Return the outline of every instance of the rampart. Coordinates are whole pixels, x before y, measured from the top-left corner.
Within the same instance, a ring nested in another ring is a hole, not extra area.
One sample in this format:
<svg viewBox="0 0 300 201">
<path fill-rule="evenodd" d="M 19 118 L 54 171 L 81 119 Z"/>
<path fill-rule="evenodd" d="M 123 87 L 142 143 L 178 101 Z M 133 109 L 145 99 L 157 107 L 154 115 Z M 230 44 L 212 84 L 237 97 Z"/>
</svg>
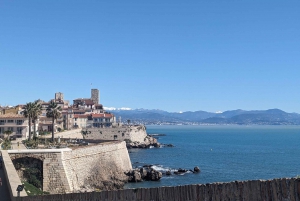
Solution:
<svg viewBox="0 0 300 201">
<path fill-rule="evenodd" d="M 10 158 L 9 155 L 6 150 L 2 150 L 3 166 L 3 167 L 5 174 L 9 192 L 11 200 L 13 201 L 16 200 L 17 195 L 17 191 L 16 190 L 18 186 L 22 184 L 18 175 Z M 24 191 L 21 191 L 23 192 L 20 192 L 20 197 L 28 196 L 26 195 L 28 194 Z M 1 194 L 0 196 L 1 198 Z"/>
<path fill-rule="evenodd" d="M 98 188 L 101 189 L 109 185 L 113 187 L 119 184 L 121 188 L 125 179 L 126 180 L 124 173 L 132 168 L 125 142 L 113 141 L 115 142 L 106 142 L 101 144 L 97 144 L 85 146 L 81 146 L 72 150 L 68 148 L 62 149 L 56 149 L 16 150 L 2 151 L 2 153 L 7 155 L 4 165 L 5 167 L 9 165 L 9 170 L 14 171 L 14 176 L 19 181 L 15 182 L 8 181 L 12 186 L 14 183 L 21 184 L 20 178 L 19 178 L 13 165 L 13 160 L 21 158 L 34 158 L 42 161 L 43 167 L 43 190 L 55 194 L 60 194 L 64 193 L 77 192 L 81 190 L 88 191 L 94 190 Z M 13 186 L 11 191 L 15 191 L 15 186 Z M 7 175 L 12 175 L 12 173 L 7 173 Z"/>
<path fill-rule="evenodd" d="M 67 174 L 68 182 L 70 185 L 71 191 L 77 191 L 81 190 L 85 188 L 104 188 L 104 183 L 107 184 L 113 180 L 116 182 L 126 180 L 124 173 L 126 171 L 132 169 L 131 163 L 125 142 L 109 142 L 94 146 L 88 146 L 84 148 L 76 149 L 70 152 L 63 152 L 62 162 L 65 168 Z"/>
<path fill-rule="evenodd" d="M 121 140 L 119 141 L 129 140 L 133 142 L 137 141 L 138 142 L 144 142 L 144 140 L 147 135 L 145 126 L 141 125 L 137 126 L 126 126 L 111 128 L 88 128 L 85 130 L 89 132 L 88 133 L 86 137 L 88 139 L 92 139 L 111 140 Z"/>
<path fill-rule="evenodd" d="M 19 200 L 26 201 L 83 201 L 81 200 L 90 201 L 300 201 L 300 179 L 293 178 L 289 179 L 284 178 L 282 179 L 266 180 L 238 181 L 227 183 L 221 183 L 205 184 L 154 188 L 130 189 L 115 191 L 94 192 L 86 193 L 53 195 L 30 197 L 24 197 Z"/>
<path fill-rule="evenodd" d="M 62 162 L 62 154 L 65 152 L 71 152 L 71 149 L 44 149 L 40 150 L 36 149 L 38 150 L 9 150 L 8 152 L 10 157 L 12 161 L 16 159 L 23 158 L 34 158 L 39 160 L 42 161 L 43 167 L 43 191 L 54 193 L 62 193 L 71 192 L 69 184 L 66 176 L 66 172 Z"/>
</svg>

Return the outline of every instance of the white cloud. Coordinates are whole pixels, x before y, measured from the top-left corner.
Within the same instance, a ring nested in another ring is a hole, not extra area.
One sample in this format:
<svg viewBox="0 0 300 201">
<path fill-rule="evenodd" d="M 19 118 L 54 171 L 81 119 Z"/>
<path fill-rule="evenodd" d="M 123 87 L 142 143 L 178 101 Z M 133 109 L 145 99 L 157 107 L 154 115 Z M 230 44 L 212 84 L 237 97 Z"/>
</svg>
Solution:
<svg viewBox="0 0 300 201">
<path fill-rule="evenodd" d="M 132 108 L 124 107 L 119 108 L 111 107 L 104 107 L 105 110 L 111 110 L 109 111 L 116 110 L 132 110 Z"/>
<path fill-rule="evenodd" d="M 112 107 L 104 107 L 104 110 L 116 110 L 116 108 Z"/>
<path fill-rule="evenodd" d="M 215 113 L 219 114 L 224 112 L 220 111 L 216 111 Z"/>
</svg>

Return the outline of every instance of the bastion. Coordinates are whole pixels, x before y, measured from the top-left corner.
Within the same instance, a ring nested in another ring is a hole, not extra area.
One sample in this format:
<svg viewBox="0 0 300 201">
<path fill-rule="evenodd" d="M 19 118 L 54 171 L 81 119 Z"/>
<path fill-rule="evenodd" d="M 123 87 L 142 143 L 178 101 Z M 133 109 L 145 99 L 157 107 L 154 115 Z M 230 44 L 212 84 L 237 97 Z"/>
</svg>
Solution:
<svg viewBox="0 0 300 201">
<path fill-rule="evenodd" d="M 82 130 L 86 132 L 85 138 L 88 139 L 92 139 L 111 140 L 115 140 L 124 141 L 128 140 L 134 142 L 144 142 L 145 138 L 147 137 L 146 128 L 144 125 L 140 125 L 134 126 L 122 125 L 124 126 L 118 126 L 110 128 L 87 128 L 86 130 Z"/>
<path fill-rule="evenodd" d="M 132 168 L 128 152 L 125 142 L 114 141 L 86 146 L 81 146 L 75 149 L 66 148 L 60 149 L 11 150 L 7 151 L 12 161 L 13 162 L 19 159 L 24 158 L 40 161 L 43 171 L 43 190 L 52 194 L 72 193 L 73 192 L 91 191 L 99 189 L 102 190 L 109 190 L 121 188 L 126 180 L 125 172 L 132 169 Z"/>
</svg>

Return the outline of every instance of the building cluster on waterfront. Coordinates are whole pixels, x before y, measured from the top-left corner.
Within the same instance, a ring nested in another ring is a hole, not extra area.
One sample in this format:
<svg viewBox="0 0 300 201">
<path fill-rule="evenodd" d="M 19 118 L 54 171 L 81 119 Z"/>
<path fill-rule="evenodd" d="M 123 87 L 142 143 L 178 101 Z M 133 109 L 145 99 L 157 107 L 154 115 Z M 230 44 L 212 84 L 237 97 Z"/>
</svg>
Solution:
<svg viewBox="0 0 300 201">
<path fill-rule="evenodd" d="M 31 127 L 32 132 L 34 125 L 37 129 L 37 134 L 44 132 L 52 132 L 52 119 L 47 117 L 47 109 L 51 101 L 56 103 L 62 109 L 60 117 L 55 122 L 54 128 L 54 132 L 65 130 L 68 130 L 80 128 L 91 128 L 89 127 L 107 128 L 111 127 L 117 124 L 115 116 L 111 113 L 104 110 L 103 106 L 100 102 L 99 89 L 91 89 L 91 98 L 80 98 L 73 100 L 73 104 L 70 104 L 70 101 L 64 99 L 64 94 L 60 92 L 56 93 L 54 99 L 47 102 L 40 100 L 38 100 L 42 107 L 42 111 L 35 123 L 35 126 L 32 122 Z M 28 118 L 24 117 L 23 113 L 25 105 L 18 105 L 13 107 L 12 106 L 0 107 L 0 137 L 3 137 L 6 131 L 11 131 L 11 136 L 19 137 L 23 137 L 27 138 L 29 134 L 29 125 Z"/>
</svg>

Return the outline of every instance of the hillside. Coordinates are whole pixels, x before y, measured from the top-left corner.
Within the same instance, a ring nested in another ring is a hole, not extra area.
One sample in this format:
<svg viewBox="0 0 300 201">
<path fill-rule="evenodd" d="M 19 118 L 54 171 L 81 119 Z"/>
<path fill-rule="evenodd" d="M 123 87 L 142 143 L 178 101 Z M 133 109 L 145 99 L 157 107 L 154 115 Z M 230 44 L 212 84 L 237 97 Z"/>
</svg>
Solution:
<svg viewBox="0 0 300 201">
<path fill-rule="evenodd" d="M 111 111 L 117 118 L 121 116 L 123 123 L 130 119 L 132 123 L 153 124 L 237 124 L 246 125 L 250 124 L 267 125 L 300 125 L 300 115 L 296 113 L 288 113 L 283 111 L 279 109 L 259 110 L 253 110 L 249 111 L 243 110 L 236 110 L 226 111 L 222 113 L 214 113 L 203 111 L 197 111 L 193 112 L 189 111 L 180 113 L 170 112 L 159 110 L 136 109 L 134 110 L 117 110 Z"/>
</svg>

